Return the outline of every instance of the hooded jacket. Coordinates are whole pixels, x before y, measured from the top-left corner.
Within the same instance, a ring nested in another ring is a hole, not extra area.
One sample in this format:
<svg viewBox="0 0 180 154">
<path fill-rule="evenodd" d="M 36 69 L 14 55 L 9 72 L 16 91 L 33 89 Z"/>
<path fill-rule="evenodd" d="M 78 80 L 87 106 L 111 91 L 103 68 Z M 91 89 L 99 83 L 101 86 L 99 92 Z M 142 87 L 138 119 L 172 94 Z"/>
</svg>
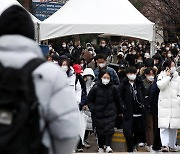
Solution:
<svg viewBox="0 0 180 154">
<path fill-rule="evenodd" d="M 68 84 L 67 76 L 59 67 L 54 64 L 50 62 L 45 62 L 35 69 L 33 73 L 33 77 L 35 88 L 36 94 L 40 103 L 41 111 L 41 115 L 42 119 L 40 120 L 43 128 L 44 126 L 44 120 L 49 122 L 49 132 L 44 135 L 43 141 L 46 146 L 53 149 L 53 154 L 70 154 L 72 149 L 75 145 L 79 130 L 79 126 L 77 125 L 77 121 L 79 120 L 77 103 L 75 102 L 75 98 Z M 34 58 L 43 58 L 42 52 L 36 43 L 32 40 L 28 38 L 21 35 L 4 35 L 0 37 L 0 62 L 6 67 L 21 68 L 29 61 Z M 52 137 L 50 141 L 49 135 Z M 52 145 L 49 143 L 53 143 Z"/>
</svg>

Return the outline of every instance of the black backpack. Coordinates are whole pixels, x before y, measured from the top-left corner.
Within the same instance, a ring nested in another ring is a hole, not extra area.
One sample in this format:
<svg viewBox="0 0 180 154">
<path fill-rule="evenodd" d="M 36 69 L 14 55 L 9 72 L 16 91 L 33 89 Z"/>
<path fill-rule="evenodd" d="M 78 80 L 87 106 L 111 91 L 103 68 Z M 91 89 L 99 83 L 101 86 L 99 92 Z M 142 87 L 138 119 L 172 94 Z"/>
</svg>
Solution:
<svg viewBox="0 0 180 154">
<path fill-rule="evenodd" d="M 40 120 L 39 109 L 38 104 L 39 106 L 38 100 L 36 96 L 33 82 L 32 77 L 32 73 L 38 66 L 45 61 L 37 58 L 29 61 L 24 67 L 20 69 L 16 69 L 11 67 L 5 67 L 0 64 L 0 154 L 47 154 L 48 150 L 41 144 L 43 131 L 40 131 Z"/>
</svg>

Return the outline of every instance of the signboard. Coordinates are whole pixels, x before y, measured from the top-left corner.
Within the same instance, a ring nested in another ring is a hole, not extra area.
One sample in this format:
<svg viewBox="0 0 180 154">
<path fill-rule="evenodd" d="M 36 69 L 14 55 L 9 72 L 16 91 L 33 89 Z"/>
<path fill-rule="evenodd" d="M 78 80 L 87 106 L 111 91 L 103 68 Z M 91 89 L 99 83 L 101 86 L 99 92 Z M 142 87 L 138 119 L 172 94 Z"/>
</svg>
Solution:
<svg viewBox="0 0 180 154">
<path fill-rule="evenodd" d="M 53 14 L 58 10 L 64 5 L 64 3 L 54 2 L 48 2 L 47 1 L 47 0 L 32 0 L 35 1 L 40 1 L 38 2 L 34 2 L 32 3 L 33 7 L 33 11 L 32 11 L 34 16 L 35 16 L 40 20 L 42 21 L 46 19 Z M 48 0 L 50 1 L 56 1 L 54 0 Z M 46 1 L 45 3 L 44 1 L 45 1 Z"/>
</svg>

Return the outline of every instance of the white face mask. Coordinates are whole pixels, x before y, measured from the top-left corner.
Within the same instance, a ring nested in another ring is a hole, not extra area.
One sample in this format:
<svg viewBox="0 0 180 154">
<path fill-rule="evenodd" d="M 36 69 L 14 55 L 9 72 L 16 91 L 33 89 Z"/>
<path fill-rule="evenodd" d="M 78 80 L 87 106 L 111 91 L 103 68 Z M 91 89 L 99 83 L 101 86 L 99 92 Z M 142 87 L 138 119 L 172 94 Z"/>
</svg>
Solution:
<svg viewBox="0 0 180 154">
<path fill-rule="evenodd" d="M 147 76 L 147 79 L 152 82 L 154 81 L 154 76 Z"/>
<path fill-rule="evenodd" d="M 66 44 L 63 44 L 62 47 L 65 48 L 66 46 Z"/>
<path fill-rule="evenodd" d="M 139 48 L 142 48 L 142 45 L 139 45 Z"/>
<path fill-rule="evenodd" d="M 171 67 L 170 73 L 174 73 L 176 71 L 176 67 Z"/>
<path fill-rule="evenodd" d="M 166 56 L 170 57 L 173 55 L 169 54 Z"/>
<path fill-rule="evenodd" d="M 122 46 L 122 49 L 126 50 L 127 48 L 127 46 Z"/>
<path fill-rule="evenodd" d="M 169 47 L 166 47 L 166 51 L 169 51 Z"/>
<path fill-rule="evenodd" d="M 127 76 L 130 81 L 134 81 L 136 78 L 136 74 L 131 74 L 127 75 Z"/>
<path fill-rule="evenodd" d="M 100 63 L 99 66 L 100 68 L 104 68 L 106 65 L 106 63 Z"/>
<path fill-rule="evenodd" d="M 68 68 L 68 66 L 61 66 L 62 70 L 65 72 L 67 72 Z"/>
<path fill-rule="evenodd" d="M 133 55 L 136 55 L 136 52 L 132 52 Z"/>
<path fill-rule="evenodd" d="M 83 69 L 84 65 L 84 64 L 80 64 L 80 65 Z"/>
<path fill-rule="evenodd" d="M 92 76 L 87 76 L 87 81 L 92 81 Z"/>
<path fill-rule="evenodd" d="M 137 60 L 137 63 L 142 63 L 144 61 L 142 60 Z"/>
<path fill-rule="evenodd" d="M 107 45 L 105 44 L 101 44 L 102 47 L 105 47 Z"/>
<path fill-rule="evenodd" d="M 102 84 L 107 85 L 110 81 L 111 80 L 102 78 Z"/>
<path fill-rule="evenodd" d="M 149 53 L 145 53 L 144 57 L 146 58 L 150 58 L 150 54 Z"/>
</svg>

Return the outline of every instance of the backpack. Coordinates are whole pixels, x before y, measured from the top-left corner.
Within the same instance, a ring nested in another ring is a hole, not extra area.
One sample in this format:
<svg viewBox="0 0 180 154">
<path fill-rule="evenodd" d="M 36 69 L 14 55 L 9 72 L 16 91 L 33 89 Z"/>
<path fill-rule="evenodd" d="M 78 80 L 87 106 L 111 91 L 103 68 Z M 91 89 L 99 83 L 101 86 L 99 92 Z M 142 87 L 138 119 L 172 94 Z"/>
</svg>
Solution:
<svg viewBox="0 0 180 154">
<path fill-rule="evenodd" d="M 32 72 L 41 64 L 45 61 L 37 58 L 29 61 L 23 68 L 19 69 L 14 68 L 10 67 L 5 67 L 0 63 L 0 153 L 3 154 L 47 154 L 48 150 L 41 143 L 43 131 L 40 131 L 40 117 L 38 105 L 39 105 L 38 100 L 36 96 L 33 82 L 32 77 Z"/>
</svg>

